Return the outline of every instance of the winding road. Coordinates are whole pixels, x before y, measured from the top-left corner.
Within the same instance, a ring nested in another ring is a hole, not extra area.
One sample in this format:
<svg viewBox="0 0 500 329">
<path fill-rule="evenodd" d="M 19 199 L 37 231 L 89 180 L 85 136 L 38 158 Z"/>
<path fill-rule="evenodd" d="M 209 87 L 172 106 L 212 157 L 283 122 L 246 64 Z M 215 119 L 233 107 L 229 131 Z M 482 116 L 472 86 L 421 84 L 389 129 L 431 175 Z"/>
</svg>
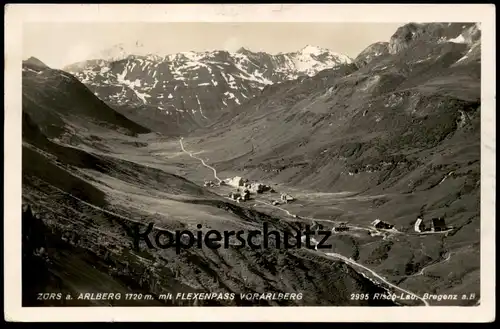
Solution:
<svg viewBox="0 0 500 329">
<path fill-rule="evenodd" d="M 186 153 L 191 157 L 198 160 L 202 163 L 202 165 L 212 170 L 214 175 L 214 178 L 218 180 L 219 183 L 223 181 L 217 176 L 217 172 L 216 169 L 207 164 L 206 164 L 204 160 L 200 158 L 195 156 L 192 152 L 187 152 L 189 151 L 185 150 L 182 140 L 183 140 L 183 137 L 181 137 L 179 141 L 180 141 L 180 144 L 182 151 Z"/>
<path fill-rule="evenodd" d="M 355 261 L 337 253 L 323 253 L 325 255 L 339 259 L 349 264 L 362 269 L 368 272 L 380 281 L 384 283 L 392 288 L 412 296 L 417 299 L 421 301 L 426 306 L 430 306 L 428 302 L 424 299 L 414 293 L 399 287 L 392 283 L 388 281 L 383 277 L 376 273 L 376 272 L 365 266 L 356 262 Z M 185 149 L 182 141 L 183 137 L 179 139 L 182 151 L 188 154 L 189 156 L 198 160 L 206 167 L 212 170 L 216 179 L 220 182 L 222 181 L 217 175 L 216 169 L 206 164 L 203 159 L 198 158 L 191 153 L 186 150 Z M 254 200 L 258 203 L 261 203 L 281 210 L 285 212 L 290 216 L 295 217 L 295 215 L 291 213 L 287 210 L 283 208 L 258 200 Z M 314 225 L 316 225 L 316 220 L 312 218 L 306 217 L 306 219 L 312 220 Z M 354 228 L 369 230 L 371 230 L 367 228 L 353 227 Z"/>
<path fill-rule="evenodd" d="M 303 219 L 306 219 L 311 221 L 312 223 L 312 227 L 319 226 L 317 222 L 328 222 L 334 224 L 338 224 L 338 221 L 336 221 L 325 219 L 318 219 L 310 217 L 303 216 L 299 216 Z M 255 200 L 255 202 L 267 205 L 267 206 L 275 208 L 280 210 L 286 213 L 291 217 L 295 217 L 296 216 L 289 211 L 281 207 L 274 205 L 270 203 L 257 200 Z M 361 227 L 352 225 L 348 225 L 346 226 L 352 229 L 363 230 L 373 232 L 378 230 L 375 229 L 368 228 L 366 227 Z M 395 233 L 401 233 L 397 231 L 396 231 Z"/>
<path fill-rule="evenodd" d="M 294 217 L 295 217 L 295 215 L 291 213 L 287 210 L 283 208 L 276 206 L 270 203 L 258 200 L 255 200 L 255 202 L 267 205 L 268 206 L 275 208 L 287 213 L 289 216 Z"/>
<path fill-rule="evenodd" d="M 428 302 L 424 299 L 417 295 L 409 291 L 399 287 L 394 284 L 393 284 L 378 274 L 374 271 L 370 269 L 365 266 L 358 263 L 344 256 L 337 253 L 324 253 L 328 256 L 334 257 L 339 259 L 354 266 L 365 270 L 369 272 L 375 277 L 379 280 L 383 282 L 392 288 L 400 291 L 412 296 L 413 297 L 421 301 L 426 305 L 424 306 L 430 306 Z"/>
<path fill-rule="evenodd" d="M 410 276 L 410 277 L 421 276 L 419 275 L 424 275 L 424 271 L 430 268 L 435 266 L 446 262 L 450 260 L 451 256 L 451 253 L 448 253 L 446 258 L 443 260 L 439 262 L 434 263 L 424 267 L 417 273 Z"/>
</svg>

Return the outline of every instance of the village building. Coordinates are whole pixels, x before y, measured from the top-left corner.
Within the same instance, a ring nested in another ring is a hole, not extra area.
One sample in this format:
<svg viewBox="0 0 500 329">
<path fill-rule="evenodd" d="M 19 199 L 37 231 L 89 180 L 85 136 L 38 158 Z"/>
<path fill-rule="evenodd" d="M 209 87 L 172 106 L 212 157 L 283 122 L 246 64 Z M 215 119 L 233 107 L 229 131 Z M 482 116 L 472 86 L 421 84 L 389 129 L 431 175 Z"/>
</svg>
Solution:
<svg viewBox="0 0 500 329">
<path fill-rule="evenodd" d="M 337 232 L 341 232 L 348 231 L 349 229 L 349 228 L 346 223 L 340 223 L 338 226 L 334 227 L 334 231 Z"/>
<path fill-rule="evenodd" d="M 267 185 L 260 183 L 255 182 L 253 183 L 245 183 L 244 186 L 245 187 L 249 189 L 252 193 L 256 193 L 259 194 L 271 190 L 271 187 Z"/>
<path fill-rule="evenodd" d="M 222 180 L 220 181 L 214 182 L 216 181 L 207 180 L 209 181 L 205 181 L 204 184 L 205 187 L 217 187 L 226 185 L 226 182 Z"/>
<path fill-rule="evenodd" d="M 286 203 L 296 200 L 293 197 L 287 194 L 283 193 L 282 195 L 281 193 L 281 200 L 285 202 Z"/>
<path fill-rule="evenodd" d="M 444 218 L 440 217 L 438 218 L 432 218 L 431 225 L 431 231 L 436 232 L 447 230 L 447 229 Z"/>
<path fill-rule="evenodd" d="M 390 224 L 384 222 L 379 219 L 376 219 L 376 220 L 372 222 L 372 226 L 377 229 L 390 229 L 394 228 L 394 225 Z"/>
<path fill-rule="evenodd" d="M 424 218 L 418 217 L 414 225 L 414 228 L 415 232 L 424 232 L 425 230 L 425 225 L 423 219 Z"/>
<path fill-rule="evenodd" d="M 243 196 L 242 196 L 244 201 L 246 201 L 250 199 L 250 191 L 246 189 L 243 192 Z"/>
<path fill-rule="evenodd" d="M 253 193 L 257 193 L 259 194 L 263 192 L 264 188 L 263 189 L 263 184 L 257 183 L 252 183 L 254 184 L 250 184 L 250 189 Z"/>
<path fill-rule="evenodd" d="M 241 194 L 237 192 L 231 192 L 229 196 L 231 199 L 236 200 L 240 197 L 241 197 Z"/>
<path fill-rule="evenodd" d="M 242 177 L 237 176 L 226 180 L 226 183 L 231 186 L 236 187 L 244 186 L 244 181 Z"/>
</svg>

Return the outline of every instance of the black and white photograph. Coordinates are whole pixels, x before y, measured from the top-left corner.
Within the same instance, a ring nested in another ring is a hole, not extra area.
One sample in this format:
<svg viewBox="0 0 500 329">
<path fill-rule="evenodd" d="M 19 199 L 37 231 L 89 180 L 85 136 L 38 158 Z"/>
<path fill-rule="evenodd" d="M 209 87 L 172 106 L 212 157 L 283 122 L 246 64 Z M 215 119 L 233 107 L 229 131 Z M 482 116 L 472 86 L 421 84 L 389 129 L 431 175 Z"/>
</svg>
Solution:
<svg viewBox="0 0 500 329">
<path fill-rule="evenodd" d="M 428 21 L 421 15 L 420 20 L 336 21 L 223 21 L 44 20 L 23 22 L 19 53 L 23 60 L 16 66 L 20 95 L 16 112 L 22 144 L 18 164 L 21 202 L 8 220 L 19 225 L 19 254 L 20 308 L 36 307 L 40 314 L 53 307 L 84 310 L 103 306 L 144 310 L 154 307 L 218 307 L 266 307 L 313 306 L 381 308 L 461 306 L 460 310 L 479 308 L 483 303 L 482 271 L 494 272 L 494 260 L 481 249 L 485 233 L 494 244 L 494 211 L 483 214 L 483 184 L 494 189 L 494 164 L 485 179 L 482 161 L 495 162 L 495 138 L 481 135 L 485 111 L 494 119 L 494 79 L 485 103 L 482 63 L 484 48 L 484 26 L 479 19 Z M 78 5 L 73 5 L 72 15 L 78 18 Z M 487 234 L 484 221 L 491 222 Z"/>
</svg>

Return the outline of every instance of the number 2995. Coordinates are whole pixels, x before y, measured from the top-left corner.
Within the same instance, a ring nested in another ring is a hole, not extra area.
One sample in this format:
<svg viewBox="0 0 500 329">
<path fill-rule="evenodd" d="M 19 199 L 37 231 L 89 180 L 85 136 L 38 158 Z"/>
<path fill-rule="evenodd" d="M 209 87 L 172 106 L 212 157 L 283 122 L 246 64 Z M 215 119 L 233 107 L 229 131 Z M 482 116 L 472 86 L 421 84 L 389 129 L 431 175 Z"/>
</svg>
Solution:
<svg viewBox="0 0 500 329">
<path fill-rule="evenodd" d="M 350 295 L 350 299 L 353 300 L 368 300 L 369 298 L 369 294 L 354 294 L 354 293 Z"/>
</svg>

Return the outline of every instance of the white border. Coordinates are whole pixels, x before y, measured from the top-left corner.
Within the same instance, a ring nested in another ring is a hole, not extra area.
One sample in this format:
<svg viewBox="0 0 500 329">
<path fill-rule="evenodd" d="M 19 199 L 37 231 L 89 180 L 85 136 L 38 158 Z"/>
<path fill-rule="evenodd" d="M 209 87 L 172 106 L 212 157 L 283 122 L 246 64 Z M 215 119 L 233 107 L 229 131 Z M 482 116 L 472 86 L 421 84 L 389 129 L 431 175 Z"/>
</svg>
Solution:
<svg viewBox="0 0 500 329">
<path fill-rule="evenodd" d="M 412 322 L 430 321 L 435 322 L 491 322 L 495 317 L 495 157 L 495 111 L 495 8 L 493 4 L 472 4 L 364 5 L 359 4 L 343 5 L 321 4 L 310 5 L 300 4 L 289 5 L 273 4 L 266 5 L 226 4 L 111 5 L 25 4 L 16 5 L 10 4 L 5 7 L 5 119 L 4 226 L 5 319 L 12 321 L 220 321 L 369 322 L 385 321 Z M 482 99 L 481 164 L 481 305 L 476 307 L 432 307 L 424 309 L 412 307 L 379 308 L 361 307 L 283 307 L 279 308 L 251 307 L 153 307 L 123 308 L 119 307 L 57 308 L 21 308 L 21 228 L 20 224 L 21 194 L 21 89 L 22 25 L 28 21 L 63 22 L 201 22 L 430 22 L 481 22 L 482 38 L 482 78 L 481 95 Z"/>
</svg>

